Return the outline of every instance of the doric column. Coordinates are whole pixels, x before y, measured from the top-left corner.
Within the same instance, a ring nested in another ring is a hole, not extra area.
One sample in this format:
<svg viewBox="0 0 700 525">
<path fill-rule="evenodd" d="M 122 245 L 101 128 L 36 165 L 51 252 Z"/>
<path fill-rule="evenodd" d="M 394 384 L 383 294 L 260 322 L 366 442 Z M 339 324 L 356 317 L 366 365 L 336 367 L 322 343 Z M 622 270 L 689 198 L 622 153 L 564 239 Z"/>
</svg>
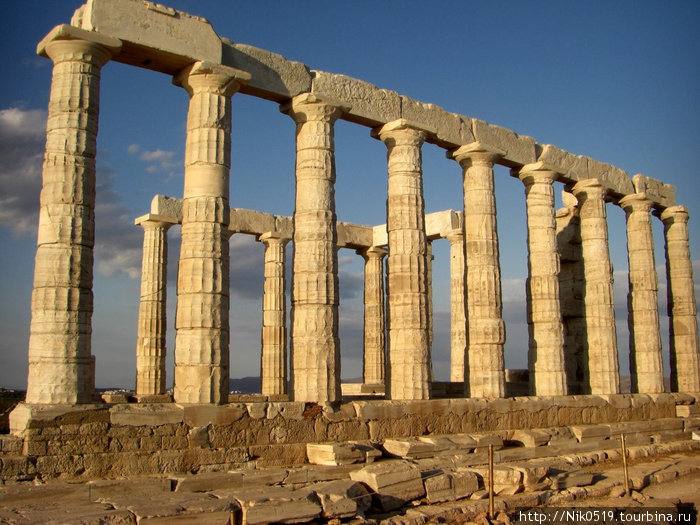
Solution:
<svg viewBox="0 0 700 525">
<path fill-rule="evenodd" d="M 264 266 L 264 285 L 262 305 L 263 314 L 262 331 L 261 381 L 261 394 L 266 395 L 287 394 L 287 386 L 286 323 L 285 278 L 285 247 L 289 239 L 273 232 L 268 232 L 259 236 L 258 240 L 265 245 Z"/>
<path fill-rule="evenodd" d="M 432 355 L 432 350 L 434 338 L 434 323 L 433 300 L 433 277 L 432 270 L 434 258 L 432 247 L 432 241 L 427 238 L 426 247 L 426 277 L 428 298 L 427 302 L 428 316 L 428 333 L 429 355 Z M 429 369 L 429 380 L 431 384 L 434 380 L 432 365 L 432 359 L 429 359 L 428 363 Z"/>
<path fill-rule="evenodd" d="M 670 335 L 671 390 L 681 392 L 700 392 L 700 371 L 698 361 L 698 340 L 697 313 L 689 246 L 687 222 L 689 217 L 686 206 L 674 206 L 665 209 L 660 215 L 665 227 L 666 263 L 668 295 L 668 308 Z"/>
<path fill-rule="evenodd" d="M 628 304 L 628 316 L 630 354 L 631 392 L 636 393 L 660 393 L 664 391 L 663 370 L 659 324 L 657 294 L 658 287 L 655 262 L 650 210 L 653 203 L 642 193 L 629 195 L 620 199 L 619 204 L 626 212 L 629 279 Z"/>
<path fill-rule="evenodd" d="M 377 247 L 371 247 L 356 252 L 362 256 L 365 262 L 364 273 L 364 341 L 363 364 L 363 383 L 369 385 L 385 385 L 385 331 L 383 269 L 383 258 L 387 255 L 387 250 Z"/>
<path fill-rule="evenodd" d="M 505 325 L 502 316 L 501 284 L 493 167 L 495 162 L 503 153 L 476 142 L 447 153 L 463 167 L 464 223 L 468 339 L 469 393 L 470 397 L 503 397 L 505 393 L 504 355 Z"/>
<path fill-rule="evenodd" d="M 560 308 L 559 273 L 559 258 L 557 250 L 555 207 L 553 184 L 558 174 L 539 163 L 524 166 L 516 173 L 525 186 L 528 236 L 528 275 L 526 290 L 528 308 L 527 318 L 529 333 L 528 366 L 530 374 L 529 386 L 531 395 L 545 396 L 566 395 L 567 387 L 563 345 L 564 341 L 562 317 Z"/>
<path fill-rule="evenodd" d="M 338 289 L 337 240 L 334 188 L 335 178 L 334 145 L 334 123 L 342 112 L 342 108 L 319 99 L 314 95 L 306 93 L 296 97 L 280 108 L 296 121 L 296 195 L 294 217 L 294 247 L 292 292 L 291 365 L 293 396 L 294 400 L 311 402 L 340 400 L 340 363 L 338 329 L 338 315 L 339 295 Z"/>
<path fill-rule="evenodd" d="M 29 367 L 26 403 L 69 404 L 92 402 L 94 392 L 94 358 L 91 353 L 91 319 L 93 310 L 92 277 L 93 266 L 96 139 L 98 128 L 100 70 L 121 44 L 120 40 L 66 26 L 57 26 L 38 46 L 39 54 L 50 57 L 54 64 L 48 113 L 46 148 L 43 167 L 41 201 L 31 310 L 32 314 L 28 355 Z"/>
<path fill-rule="evenodd" d="M 588 386 L 590 394 L 610 394 L 619 393 L 619 371 L 613 295 L 613 270 L 609 255 L 605 195 L 605 189 L 595 178 L 577 182 L 572 191 L 579 201 L 582 257 L 584 265 L 585 287 L 584 303 L 586 323 L 588 374 Z"/>
<path fill-rule="evenodd" d="M 136 361 L 136 395 L 156 395 L 165 393 L 166 375 L 165 363 L 166 355 L 166 300 L 167 278 L 167 231 L 173 224 L 159 216 L 149 214 L 136 219 L 135 224 L 140 225 L 144 231 L 142 262 L 141 289 L 137 334 Z"/>
<path fill-rule="evenodd" d="M 464 275 L 465 271 L 464 260 L 464 233 L 461 228 L 447 232 L 446 237 L 450 244 L 451 324 L 451 347 L 450 382 L 464 382 L 469 378 L 465 373 L 465 361 L 467 345 L 466 328 L 465 297 Z"/>
<path fill-rule="evenodd" d="M 421 147 L 425 138 L 425 132 L 400 118 L 372 131 L 373 136 L 383 141 L 387 147 L 388 173 L 387 226 L 389 255 L 387 261 L 387 283 L 389 355 L 387 399 L 428 399 L 430 395 L 430 356 L 427 264 L 426 260 L 427 250 L 423 196 Z"/>
<path fill-rule="evenodd" d="M 190 96 L 187 124 L 184 191 L 182 207 L 182 240 L 179 264 L 176 327 L 174 400 L 179 403 L 226 403 L 228 399 L 229 365 L 229 247 L 228 243 L 230 146 L 231 124 L 231 97 L 250 77 L 248 73 L 232 68 L 197 61 L 179 73 L 172 81 L 186 90 Z"/>
</svg>

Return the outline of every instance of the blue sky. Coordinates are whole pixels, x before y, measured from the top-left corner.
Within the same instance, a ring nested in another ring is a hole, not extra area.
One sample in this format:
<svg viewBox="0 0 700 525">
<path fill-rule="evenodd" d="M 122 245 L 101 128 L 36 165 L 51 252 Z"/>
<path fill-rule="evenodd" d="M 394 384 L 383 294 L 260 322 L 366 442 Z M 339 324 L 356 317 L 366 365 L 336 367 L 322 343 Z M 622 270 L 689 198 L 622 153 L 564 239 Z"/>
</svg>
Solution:
<svg viewBox="0 0 700 525">
<path fill-rule="evenodd" d="M 700 3 L 688 1 L 488 2 L 249 2 L 169 0 L 166 5 L 208 18 L 219 35 L 276 52 L 320 70 L 346 74 L 425 102 L 509 128 L 545 143 L 616 165 L 631 174 L 642 173 L 675 185 L 679 204 L 690 206 L 691 248 L 696 270 L 700 274 L 700 188 L 696 180 L 700 157 L 700 32 Z M 103 68 L 98 163 L 98 191 L 93 352 L 97 358 L 97 387 L 134 385 L 136 322 L 138 308 L 141 232 L 132 219 L 147 212 L 154 193 L 181 198 L 187 97 L 167 76 L 110 62 Z M 36 43 L 55 25 L 69 22 L 79 0 L 2 2 L 0 113 L 0 339 L 0 387 L 24 387 L 43 137 L 52 63 L 35 54 Z M 231 205 L 285 215 L 293 214 L 294 124 L 279 112 L 277 104 L 239 94 L 234 96 Z M 369 137 L 369 129 L 341 121 L 336 125 L 337 213 L 339 220 L 370 225 L 385 223 L 386 175 L 385 145 Z M 503 168 L 495 170 L 507 341 L 506 367 L 526 367 L 527 341 L 525 318 L 526 236 L 523 186 Z M 262 246 L 243 235 L 231 240 L 231 377 L 259 374 Z M 362 263 L 354 251 L 340 251 L 342 377 L 360 375 L 362 319 Z M 423 146 L 426 211 L 461 208 L 461 169 L 434 145 Z M 435 338 L 433 356 L 437 379 L 445 379 L 449 372 L 449 245 L 443 240 L 434 245 Z M 622 374 L 627 374 L 626 272 L 627 264 L 624 212 L 608 204 L 611 256 L 615 267 L 618 338 Z M 179 230 L 171 229 L 169 324 L 172 328 L 175 309 L 174 281 Z M 666 363 L 667 355 L 665 283 L 661 273 L 660 306 Z M 654 220 L 657 265 L 664 265 L 662 224 Z M 173 329 L 168 333 L 169 380 L 172 376 Z"/>
</svg>

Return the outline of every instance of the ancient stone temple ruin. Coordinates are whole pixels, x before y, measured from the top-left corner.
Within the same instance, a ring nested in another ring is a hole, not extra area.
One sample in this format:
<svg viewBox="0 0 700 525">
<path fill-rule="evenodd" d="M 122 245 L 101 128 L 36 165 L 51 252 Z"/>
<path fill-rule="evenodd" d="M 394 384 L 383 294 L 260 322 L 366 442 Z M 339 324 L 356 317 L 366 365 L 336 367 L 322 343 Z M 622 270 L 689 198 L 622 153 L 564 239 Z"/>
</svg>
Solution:
<svg viewBox="0 0 700 525">
<path fill-rule="evenodd" d="M 49 477 L 68 474 L 94 476 L 224 469 L 242 465 L 299 464 L 307 461 L 307 443 L 387 439 L 401 437 L 675 419 L 679 408 L 696 415 L 700 378 L 696 311 L 688 237 L 688 209 L 676 201 L 673 187 L 645 175 L 633 175 L 604 162 L 567 152 L 524 135 L 341 75 L 318 71 L 274 53 L 220 38 L 206 20 L 156 4 L 133 0 L 89 0 L 66 25 L 55 27 L 39 44 L 38 53 L 54 62 L 49 109 L 33 295 L 27 398 L 11 415 L 11 432 L 20 442 L 23 469 Z M 111 60 L 160 72 L 189 93 L 183 198 L 154 197 L 151 211 L 135 221 L 143 230 L 143 265 L 138 323 L 136 389 L 132 402 L 104 402 L 95 395 L 91 336 L 96 140 L 99 111 L 100 70 Z M 296 123 L 295 208 L 292 218 L 239 209 L 229 195 L 231 106 L 234 95 L 264 98 Z M 522 181 L 527 213 L 528 257 L 529 396 L 509 397 L 504 359 L 505 328 L 502 311 L 494 168 L 499 163 Z M 252 235 L 265 246 L 261 360 L 262 396 L 229 396 L 229 238 L 234 234 Z M 387 191 L 385 225 L 346 224 L 335 212 L 334 124 L 339 118 L 367 128 L 367 138 L 386 144 L 388 179 L 377 182 L 376 191 Z M 354 249 L 365 260 L 364 383 L 353 398 L 342 397 L 340 379 L 338 248 Z M 612 277 L 606 217 L 607 206 L 622 206 L 627 222 L 631 395 L 620 393 Z M 440 391 L 432 379 L 431 241 L 447 238 L 451 249 L 451 384 Z M 427 141 L 444 149 L 463 181 L 463 210 L 425 214 L 420 147 Z M 180 223 L 182 240 L 178 269 L 176 322 L 174 392 L 166 395 L 165 345 L 167 229 Z M 664 392 L 652 220 L 664 222 L 670 332 L 671 392 Z M 286 298 L 285 268 L 292 267 L 291 298 Z M 671 423 L 658 431 L 689 432 L 689 427 Z M 565 208 L 555 210 L 555 191 L 563 191 Z M 285 260 L 286 244 L 293 243 L 293 260 Z M 291 306 L 290 327 L 286 321 L 287 303 Z"/>
</svg>

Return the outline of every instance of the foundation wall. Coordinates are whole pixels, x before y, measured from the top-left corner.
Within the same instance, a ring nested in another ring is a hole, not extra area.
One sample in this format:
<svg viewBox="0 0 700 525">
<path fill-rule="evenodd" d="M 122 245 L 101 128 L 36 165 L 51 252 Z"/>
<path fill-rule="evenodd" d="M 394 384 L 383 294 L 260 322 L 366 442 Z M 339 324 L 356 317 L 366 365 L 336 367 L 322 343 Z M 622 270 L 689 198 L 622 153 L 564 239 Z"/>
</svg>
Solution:
<svg viewBox="0 0 700 525">
<path fill-rule="evenodd" d="M 22 469 L 38 473 L 45 479 L 60 477 L 112 478 L 138 475 L 216 471 L 234 468 L 253 468 L 265 466 L 291 466 L 305 463 L 307 442 L 363 440 L 381 441 L 387 438 L 476 432 L 651 420 L 676 417 L 676 405 L 694 405 L 696 398 L 688 394 L 628 395 L 522 397 L 489 400 L 464 398 L 404 402 L 377 400 L 348 402 L 337 406 L 297 402 L 237 403 L 225 405 L 131 404 L 84 405 L 70 408 L 21 404 L 12 414 L 10 423 L 13 436 L 22 440 L 22 456 L 2 463 L 2 479 L 12 479 Z"/>
</svg>

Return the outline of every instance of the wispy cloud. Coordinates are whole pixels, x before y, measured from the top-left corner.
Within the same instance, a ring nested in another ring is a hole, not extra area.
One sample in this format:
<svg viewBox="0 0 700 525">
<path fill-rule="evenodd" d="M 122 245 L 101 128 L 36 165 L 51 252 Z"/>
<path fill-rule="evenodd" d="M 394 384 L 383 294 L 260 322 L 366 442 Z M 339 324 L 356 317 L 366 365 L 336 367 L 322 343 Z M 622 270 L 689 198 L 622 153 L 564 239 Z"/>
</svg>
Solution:
<svg viewBox="0 0 700 525">
<path fill-rule="evenodd" d="M 168 172 L 182 165 L 175 160 L 175 152 L 160 149 L 150 150 L 143 150 L 139 144 L 130 144 L 127 148 L 127 152 L 132 155 L 138 155 L 139 159 L 147 164 L 146 173 Z"/>
</svg>

